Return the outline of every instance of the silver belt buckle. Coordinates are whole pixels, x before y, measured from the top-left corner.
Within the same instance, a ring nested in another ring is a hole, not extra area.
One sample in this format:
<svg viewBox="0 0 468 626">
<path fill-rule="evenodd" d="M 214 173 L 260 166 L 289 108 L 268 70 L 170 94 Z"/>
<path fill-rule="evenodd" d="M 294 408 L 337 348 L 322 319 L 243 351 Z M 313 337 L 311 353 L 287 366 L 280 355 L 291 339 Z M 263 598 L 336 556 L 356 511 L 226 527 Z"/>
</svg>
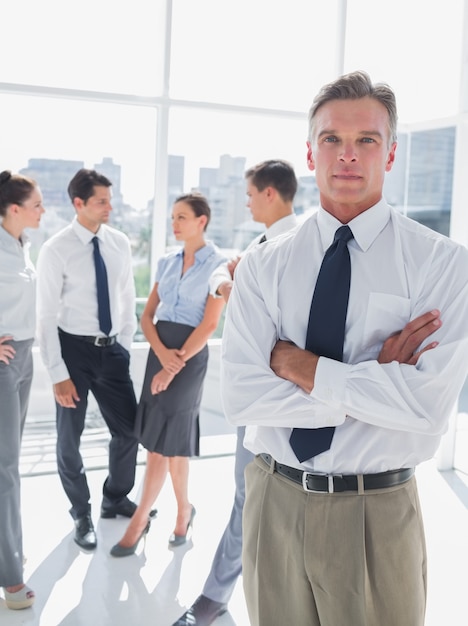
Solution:
<svg viewBox="0 0 468 626">
<path fill-rule="evenodd" d="M 304 491 L 311 493 L 325 493 L 322 491 L 308 488 L 307 481 L 308 476 L 313 476 L 313 475 L 317 476 L 319 474 L 315 474 L 308 472 L 304 471 L 302 475 L 302 484 Z M 323 473 L 323 477 L 327 477 L 327 475 Z M 328 476 L 328 479 L 333 478 L 333 477 Z M 332 483 L 332 493 L 333 491 L 333 481 Z M 330 480 L 329 483 L 330 485 Z"/>
<path fill-rule="evenodd" d="M 334 493 L 334 480 L 335 476 L 330 474 L 326 474 L 320 475 L 328 479 L 328 490 L 326 491 L 310 489 L 307 484 L 307 479 L 309 475 L 313 475 L 309 472 L 303 472 L 302 477 L 302 484 L 304 491 L 314 493 Z M 317 475 L 319 474 L 314 474 Z"/>
<path fill-rule="evenodd" d="M 94 341 L 94 345 L 97 347 L 102 347 L 102 345 L 101 340 L 105 338 L 97 336 L 96 336 Z"/>
</svg>

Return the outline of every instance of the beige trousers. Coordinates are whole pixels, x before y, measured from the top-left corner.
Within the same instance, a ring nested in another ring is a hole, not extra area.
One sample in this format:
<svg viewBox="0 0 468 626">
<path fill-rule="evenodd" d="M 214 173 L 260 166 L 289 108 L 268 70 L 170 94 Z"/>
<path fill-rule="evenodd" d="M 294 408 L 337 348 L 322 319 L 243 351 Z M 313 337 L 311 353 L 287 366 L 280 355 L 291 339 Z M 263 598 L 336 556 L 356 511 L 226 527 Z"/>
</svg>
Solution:
<svg viewBox="0 0 468 626">
<path fill-rule="evenodd" d="M 415 477 L 400 486 L 362 493 L 350 492 L 329 494 L 307 493 L 300 486 L 271 471 L 261 458 L 257 457 L 246 467 L 246 499 L 244 507 L 243 567 L 244 587 L 251 626 L 423 626 L 426 601 L 426 548 Z"/>
</svg>

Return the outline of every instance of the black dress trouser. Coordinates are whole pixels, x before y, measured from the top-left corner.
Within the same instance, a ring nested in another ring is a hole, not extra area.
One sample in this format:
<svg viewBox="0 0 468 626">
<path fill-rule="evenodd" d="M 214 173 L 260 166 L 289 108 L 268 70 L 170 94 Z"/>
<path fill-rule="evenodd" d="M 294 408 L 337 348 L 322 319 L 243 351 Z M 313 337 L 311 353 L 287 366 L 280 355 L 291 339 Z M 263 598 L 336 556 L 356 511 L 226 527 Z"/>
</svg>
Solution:
<svg viewBox="0 0 468 626">
<path fill-rule="evenodd" d="M 70 512 L 74 519 L 82 517 L 90 511 L 90 494 L 80 451 L 80 441 L 85 422 L 89 390 L 93 393 L 111 435 L 109 446 L 109 471 L 103 487 L 103 504 L 107 506 L 118 503 L 128 494 L 134 485 L 138 442 L 134 432 L 136 408 L 136 399 L 129 371 L 130 354 L 118 343 L 105 347 L 100 347 L 67 333 L 59 332 L 63 358 L 80 399 L 76 404 L 76 408 L 65 408 L 56 403 L 57 437 L 57 462 L 59 475 L 64 489 L 72 505 Z"/>
</svg>

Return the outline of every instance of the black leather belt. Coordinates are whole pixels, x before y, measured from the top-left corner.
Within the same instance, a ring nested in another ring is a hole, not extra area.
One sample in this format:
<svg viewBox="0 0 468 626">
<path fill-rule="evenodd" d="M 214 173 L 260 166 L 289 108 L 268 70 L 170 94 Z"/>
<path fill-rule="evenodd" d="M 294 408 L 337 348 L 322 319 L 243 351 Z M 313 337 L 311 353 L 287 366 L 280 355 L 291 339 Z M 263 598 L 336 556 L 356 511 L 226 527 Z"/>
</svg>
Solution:
<svg viewBox="0 0 468 626">
<path fill-rule="evenodd" d="M 306 492 L 323 492 L 327 493 L 351 491 L 358 491 L 358 476 L 354 475 L 329 475 L 309 473 L 283 464 L 278 463 L 272 459 L 271 455 L 263 453 L 259 455 L 270 467 L 273 465 L 274 471 L 288 479 L 302 486 Z M 363 475 L 363 484 L 364 490 L 372 490 L 386 488 L 399 485 L 409 480 L 414 474 L 414 468 L 403 468 L 405 469 L 395 470 L 374 474 L 367 474 Z"/>
<path fill-rule="evenodd" d="M 111 336 L 110 337 L 104 336 L 81 336 L 66 332 L 59 328 L 60 333 L 71 337 L 77 339 L 85 341 L 94 345 L 98 347 L 106 347 L 114 345 L 117 341 L 117 335 Z"/>
</svg>

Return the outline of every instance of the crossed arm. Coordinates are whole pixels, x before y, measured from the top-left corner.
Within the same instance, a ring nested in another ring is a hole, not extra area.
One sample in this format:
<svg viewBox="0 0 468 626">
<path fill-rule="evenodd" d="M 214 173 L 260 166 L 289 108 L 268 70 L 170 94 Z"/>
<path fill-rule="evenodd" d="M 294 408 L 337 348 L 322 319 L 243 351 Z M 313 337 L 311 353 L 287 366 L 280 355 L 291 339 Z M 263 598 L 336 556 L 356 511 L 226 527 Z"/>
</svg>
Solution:
<svg viewBox="0 0 468 626">
<path fill-rule="evenodd" d="M 442 325 L 440 318 L 440 311 L 433 310 L 416 318 L 410 322 L 399 332 L 389 337 L 384 343 L 378 357 L 378 362 L 382 364 L 394 361 L 411 365 L 415 365 L 423 352 L 434 348 L 439 344 L 435 342 L 430 343 L 422 350 L 415 352 L 419 345 Z M 276 344 L 271 353 L 270 367 L 276 375 L 297 385 L 309 395 L 313 389 L 315 374 L 318 360 L 318 356 L 289 342 L 280 340 Z"/>
</svg>

